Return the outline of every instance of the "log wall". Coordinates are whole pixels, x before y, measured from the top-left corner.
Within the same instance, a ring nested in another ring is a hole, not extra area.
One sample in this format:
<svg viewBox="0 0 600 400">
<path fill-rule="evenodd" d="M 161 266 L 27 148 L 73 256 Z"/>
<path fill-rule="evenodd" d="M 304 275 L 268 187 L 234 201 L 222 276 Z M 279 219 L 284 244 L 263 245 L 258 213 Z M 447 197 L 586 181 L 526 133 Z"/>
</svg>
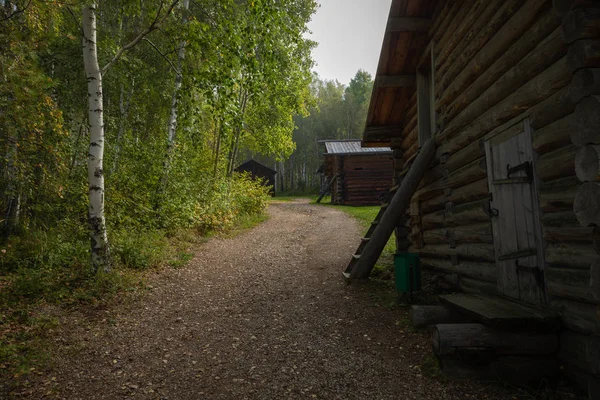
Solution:
<svg viewBox="0 0 600 400">
<path fill-rule="evenodd" d="M 565 348 L 559 352 L 561 359 L 582 382 L 598 382 L 600 378 L 597 362 L 600 331 L 600 3 L 572 0 L 491 0 L 486 2 L 468 1 L 441 8 L 434 14 L 430 36 L 433 40 L 436 120 L 433 128 L 438 146 L 436 157 L 407 210 L 406 237 L 399 237 L 397 241 L 409 240 L 409 251 L 420 252 L 422 264 L 441 275 L 439 281 L 448 289 L 479 293 L 495 293 L 497 281 L 485 158 L 484 141 L 515 126 L 521 126 L 527 117 L 533 133 L 533 143 L 545 257 L 545 283 L 550 307 L 560 311 L 566 330 Z M 392 139 L 392 147 L 399 156 L 395 165 L 396 180 L 400 182 L 418 152 L 418 129 L 416 95 L 405 108 L 400 137 Z"/>
<path fill-rule="evenodd" d="M 378 205 L 385 201 L 393 184 L 393 156 L 380 154 L 366 155 L 325 155 L 325 172 L 331 176 L 339 175 L 331 190 L 333 204 L 358 206 L 367 205 Z"/>
</svg>

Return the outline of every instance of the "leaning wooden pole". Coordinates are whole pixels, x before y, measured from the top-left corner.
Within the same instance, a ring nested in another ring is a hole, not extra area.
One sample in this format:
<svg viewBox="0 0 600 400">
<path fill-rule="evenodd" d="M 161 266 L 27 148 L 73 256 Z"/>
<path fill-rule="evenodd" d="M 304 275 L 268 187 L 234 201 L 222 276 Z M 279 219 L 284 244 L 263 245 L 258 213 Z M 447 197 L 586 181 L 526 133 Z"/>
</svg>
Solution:
<svg viewBox="0 0 600 400">
<path fill-rule="evenodd" d="M 421 148 L 419 153 L 403 180 L 399 189 L 393 197 L 388 207 L 378 223 L 370 239 L 363 250 L 358 261 L 355 265 L 350 274 L 350 279 L 363 279 L 368 278 L 374 266 L 396 226 L 400 218 L 405 212 L 409 205 L 410 201 L 435 154 L 435 140 L 429 138 Z"/>
</svg>

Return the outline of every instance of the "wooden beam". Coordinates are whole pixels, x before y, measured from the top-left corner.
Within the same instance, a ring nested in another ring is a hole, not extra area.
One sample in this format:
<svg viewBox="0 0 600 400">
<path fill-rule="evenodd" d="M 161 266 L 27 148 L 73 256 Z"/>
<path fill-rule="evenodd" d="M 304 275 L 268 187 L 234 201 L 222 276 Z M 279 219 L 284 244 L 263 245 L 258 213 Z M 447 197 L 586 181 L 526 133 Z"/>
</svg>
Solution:
<svg viewBox="0 0 600 400">
<path fill-rule="evenodd" d="M 435 142 L 430 138 L 422 147 L 413 165 L 403 180 L 399 189 L 391 200 L 389 205 L 374 231 L 370 241 L 366 245 L 361 254 L 361 258 L 354 266 L 348 277 L 355 279 L 363 279 L 368 278 L 374 266 L 400 219 L 403 215 L 424 174 L 433 158 L 435 151 Z"/>
<path fill-rule="evenodd" d="M 375 80 L 375 86 L 380 87 L 410 87 L 414 86 L 416 82 L 416 78 L 415 74 L 404 74 L 402 75 L 397 75 L 377 76 Z"/>
<path fill-rule="evenodd" d="M 386 31 L 389 32 L 426 32 L 430 30 L 432 20 L 429 18 L 401 17 L 395 18 L 389 18 Z"/>
<path fill-rule="evenodd" d="M 388 138 L 394 136 L 400 136 L 402 132 L 402 126 L 398 125 L 390 125 L 388 126 L 372 127 L 368 127 L 364 130 L 363 136 L 369 136 L 368 140 L 383 138 Z"/>
</svg>

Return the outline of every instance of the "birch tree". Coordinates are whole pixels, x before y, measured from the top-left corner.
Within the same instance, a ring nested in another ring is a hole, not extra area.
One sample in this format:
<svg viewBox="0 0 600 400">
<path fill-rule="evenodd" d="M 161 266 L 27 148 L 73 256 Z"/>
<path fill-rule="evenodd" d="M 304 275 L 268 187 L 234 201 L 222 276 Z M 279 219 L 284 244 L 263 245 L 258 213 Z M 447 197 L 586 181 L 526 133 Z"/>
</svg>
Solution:
<svg viewBox="0 0 600 400">
<path fill-rule="evenodd" d="M 160 23 L 164 21 L 178 2 L 177 0 L 171 4 L 164 16 L 161 16 L 162 3 L 152 24 L 132 41 L 120 49 L 112 59 L 101 70 L 98 61 L 97 38 L 97 2 L 93 1 L 83 5 L 82 12 L 83 52 L 84 67 L 87 81 L 88 99 L 88 118 L 90 137 L 87 168 L 88 172 L 89 198 L 88 213 L 90 231 L 92 272 L 96 273 L 101 268 L 107 273 L 110 269 L 110 250 L 107 233 L 105 211 L 105 185 L 103 164 L 105 140 L 102 82 L 102 76 L 125 52 L 133 48 L 148 34 L 157 28 Z"/>
</svg>

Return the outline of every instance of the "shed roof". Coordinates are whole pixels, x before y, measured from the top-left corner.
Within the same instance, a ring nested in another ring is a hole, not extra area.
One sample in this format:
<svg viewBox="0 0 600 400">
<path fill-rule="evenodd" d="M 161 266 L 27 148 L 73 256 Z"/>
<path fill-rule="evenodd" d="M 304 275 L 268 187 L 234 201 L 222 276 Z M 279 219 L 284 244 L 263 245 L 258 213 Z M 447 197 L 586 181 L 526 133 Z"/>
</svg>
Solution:
<svg viewBox="0 0 600 400">
<path fill-rule="evenodd" d="M 354 140 L 325 140 L 321 142 L 325 144 L 326 150 L 326 154 L 344 155 L 355 154 L 392 154 L 392 150 L 388 147 L 382 147 L 374 148 L 362 147 L 361 142 L 362 141 L 358 139 Z"/>
<path fill-rule="evenodd" d="M 250 159 L 241 164 L 237 167 L 236 166 L 235 170 L 238 171 L 246 167 L 250 167 L 251 168 L 256 167 L 268 170 L 270 172 L 275 174 L 278 172 L 277 171 L 253 159 Z"/>
<path fill-rule="evenodd" d="M 436 7 L 443 5 L 445 1 L 433 0 L 393 0 L 391 5 L 373 88 L 363 139 L 363 145 L 376 147 L 389 145 L 393 136 L 399 136 L 402 131 L 405 112 L 416 89 L 416 71 L 423 53 L 430 41 L 431 18 Z"/>
</svg>

